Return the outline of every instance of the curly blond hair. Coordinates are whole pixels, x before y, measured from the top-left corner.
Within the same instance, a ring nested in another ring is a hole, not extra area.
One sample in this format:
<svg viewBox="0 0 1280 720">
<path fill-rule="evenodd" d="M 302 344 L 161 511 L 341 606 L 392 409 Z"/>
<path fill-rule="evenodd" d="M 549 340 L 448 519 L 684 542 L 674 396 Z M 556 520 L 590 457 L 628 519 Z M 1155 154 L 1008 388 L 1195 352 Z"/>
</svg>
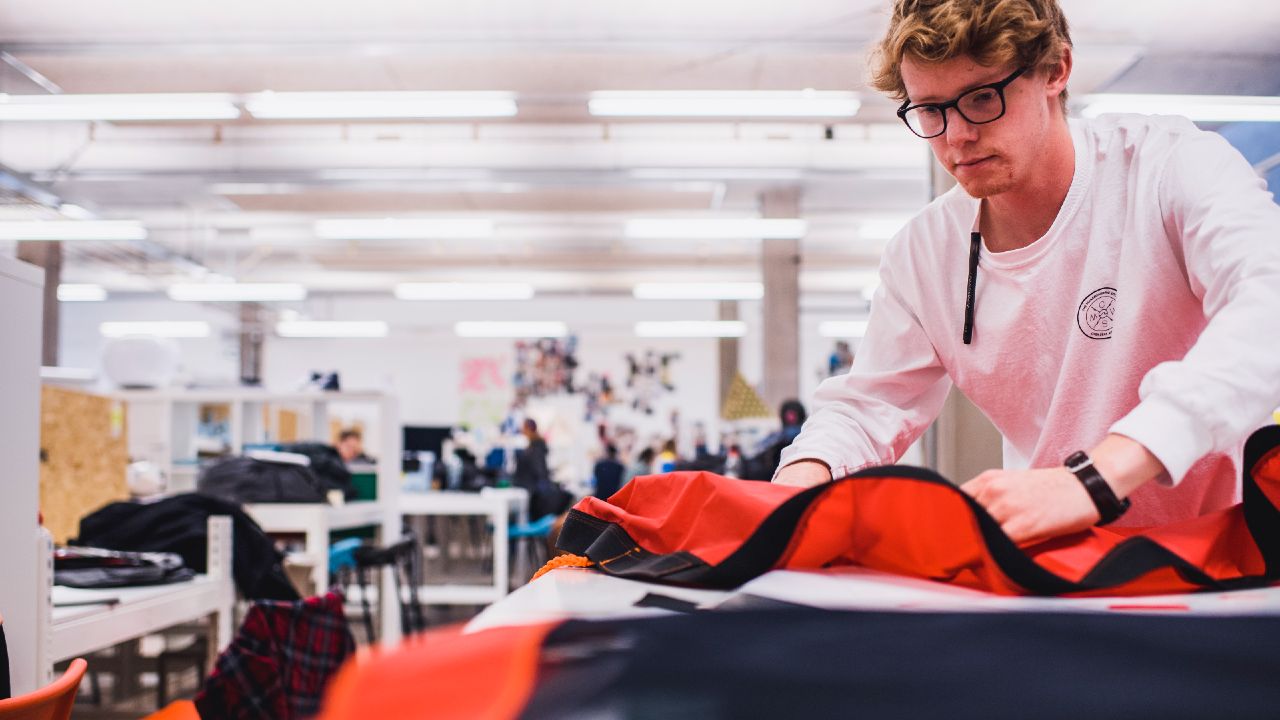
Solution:
<svg viewBox="0 0 1280 720">
<path fill-rule="evenodd" d="M 870 85 L 900 102 L 908 99 L 901 73 L 901 64 L 906 55 L 924 63 L 938 63 L 962 56 L 970 56 L 980 64 L 991 66 L 1011 63 L 1040 71 L 1054 68 L 1062 59 L 1064 50 L 1072 45 L 1066 19 L 1056 0 L 895 0 L 888 31 L 872 55 Z M 1064 88 L 1059 98 L 1065 111 L 1067 94 Z"/>
</svg>

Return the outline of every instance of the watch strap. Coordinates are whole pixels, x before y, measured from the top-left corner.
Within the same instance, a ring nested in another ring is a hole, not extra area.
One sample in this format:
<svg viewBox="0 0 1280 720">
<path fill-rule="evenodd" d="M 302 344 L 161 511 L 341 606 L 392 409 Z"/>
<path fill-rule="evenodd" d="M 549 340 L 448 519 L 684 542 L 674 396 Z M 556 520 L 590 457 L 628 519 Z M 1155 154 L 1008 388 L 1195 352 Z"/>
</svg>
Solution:
<svg viewBox="0 0 1280 720">
<path fill-rule="evenodd" d="M 1067 469 L 1075 475 L 1085 488 L 1098 511 L 1100 516 L 1099 526 L 1106 525 L 1120 517 L 1131 505 L 1129 499 L 1120 499 L 1097 470 L 1089 456 L 1083 451 L 1076 451 L 1063 462 Z"/>
</svg>

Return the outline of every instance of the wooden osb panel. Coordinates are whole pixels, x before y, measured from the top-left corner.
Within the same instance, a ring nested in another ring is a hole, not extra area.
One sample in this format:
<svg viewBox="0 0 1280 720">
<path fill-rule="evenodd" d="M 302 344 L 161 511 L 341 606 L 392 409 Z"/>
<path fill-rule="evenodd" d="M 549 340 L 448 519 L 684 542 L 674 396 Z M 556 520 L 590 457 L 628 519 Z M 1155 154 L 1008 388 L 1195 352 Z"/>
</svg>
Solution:
<svg viewBox="0 0 1280 720">
<path fill-rule="evenodd" d="M 280 410 L 278 413 L 278 433 L 277 440 L 280 442 L 299 442 L 299 416 L 297 412 L 286 410 Z"/>
<path fill-rule="evenodd" d="M 42 387 L 41 433 L 40 505 L 45 527 L 49 529 L 57 543 L 64 543 L 77 535 L 81 518 L 108 503 L 129 498 L 126 475 L 128 457 L 124 405 L 115 400 L 74 390 L 47 385 Z"/>
</svg>

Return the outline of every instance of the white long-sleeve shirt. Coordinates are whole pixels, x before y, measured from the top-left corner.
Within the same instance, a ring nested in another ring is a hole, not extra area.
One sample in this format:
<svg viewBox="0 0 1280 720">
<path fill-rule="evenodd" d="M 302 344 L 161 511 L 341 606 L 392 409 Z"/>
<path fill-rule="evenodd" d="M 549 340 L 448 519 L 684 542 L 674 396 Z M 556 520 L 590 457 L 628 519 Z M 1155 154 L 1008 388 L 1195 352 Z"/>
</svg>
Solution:
<svg viewBox="0 0 1280 720">
<path fill-rule="evenodd" d="M 816 392 L 814 412 L 779 464 L 814 458 L 828 465 L 837 479 L 862 467 L 894 462 L 936 417 L 953 383 L 987 415 L 1004 437 L 1004 467 L 1051 467 L 1113 432 L 1139 441 L 1162 462 L 1168 473 L 1132 492 L 1133 507 L 1117 525 L 1153 525 L 1197 516 L 1237 501 L 1243 441 L 1280 405 L 1280 209 L 1242 156 L 1217 134 L 1204 132 L 1183 118 L 1114 115 L 1070 123 L 1076 158 L 1073 181 L 1051 229 L 1029 246 L 996 254 L 981 246 L 972 344 L 962 342 L 970 238 L 980 204 L 957 186 L 924 209 L 887 245 L 868 327 L 850 372 L 823 382 Z"/>
</svg>

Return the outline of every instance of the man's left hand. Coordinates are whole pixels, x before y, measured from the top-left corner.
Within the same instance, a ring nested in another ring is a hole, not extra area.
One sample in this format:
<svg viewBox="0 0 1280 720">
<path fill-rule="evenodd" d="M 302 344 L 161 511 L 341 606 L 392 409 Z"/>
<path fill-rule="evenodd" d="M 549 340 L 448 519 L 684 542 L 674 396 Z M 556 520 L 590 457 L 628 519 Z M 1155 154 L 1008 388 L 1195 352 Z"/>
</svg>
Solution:
<svg viewBox="0 0 1280 720">
<path fill-rule="evenodd" d="M 1086 529 L 1099 522 L 1100 516 L 1088 493 L 1078 479 L 1064 467 L 1027 470 L 988 470 L 962 485 L 962 489 L 986 509 L 1015 543 L 1032 542 Z"/>
</svg>

